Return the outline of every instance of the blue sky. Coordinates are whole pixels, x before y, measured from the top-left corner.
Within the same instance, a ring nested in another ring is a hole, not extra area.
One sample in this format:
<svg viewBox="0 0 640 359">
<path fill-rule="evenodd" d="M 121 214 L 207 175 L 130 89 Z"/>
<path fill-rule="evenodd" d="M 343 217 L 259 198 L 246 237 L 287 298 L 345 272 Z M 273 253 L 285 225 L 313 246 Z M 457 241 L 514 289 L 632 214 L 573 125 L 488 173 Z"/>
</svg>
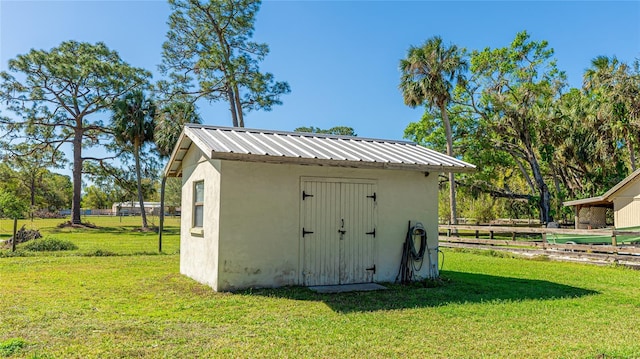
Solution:
<svg viewBox="0 0 640 359">
<path fill-rule="evenodd" d="M 449 2 L 417 1 L 264 1 L 257 17 L 254 40 L 269 43 L 271 52 L 262 65 L 262 70 L 274 73 L 277 79 L 290 82 L 292 93 L 283 97 L 283 105 L 275 107 L 272 112 L 250 112 L 245 119 L 247 127 L 290 131 L 299 126 L 331 127 L 341 125 L 354 127 L 359 136 L 400 139 L 408 123 L 420 119 L 423 109 L 410 109 L 404 105 L 398 87 L 399 77 L 398 64 L 410 45 L 418 45 L 434 35 L 440 35 L 444 40 L 469 49 L 507 46 L 519 31 L 527 30 L 534 40 L 547 40 L 555 50 L 559 67 L 566 72 L 571 86 L 580 86 L 583 72 L 597 55 L 616 55 L 620 60 L 631 62 L 640 56 L 640 1 L 614 2 L 545 1 Z M 167 30 L 168 4 L 163 1 L 0 1 L 0 70 L 6 70 L 8 60 L 33 48 L 49 49 L 66 40 L 104 42 L 130 64 L 152 70 L 158 80 L 157 66 L 161 61 L 161 47 Z M 202 103 L 200 108 L 205 124 L 231 126 L 227 105 Z"/>
</svg>

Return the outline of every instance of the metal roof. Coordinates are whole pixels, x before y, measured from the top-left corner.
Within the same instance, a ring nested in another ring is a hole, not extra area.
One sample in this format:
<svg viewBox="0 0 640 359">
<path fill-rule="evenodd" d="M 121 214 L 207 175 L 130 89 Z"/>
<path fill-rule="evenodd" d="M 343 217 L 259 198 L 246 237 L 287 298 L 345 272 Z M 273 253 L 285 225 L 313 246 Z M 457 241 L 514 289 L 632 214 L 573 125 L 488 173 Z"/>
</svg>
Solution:
<svg viewBox="0 0 640 359">
<path fill-rule="evenodd" d="M 612 203 L 614 195 L 620 190 L 628 184 L 632 182 L 637 179 L 640 174 L 640 168 L 632 173 L 624 179 L 618 183 L 601 196 L 575 200 L 563 202 L 564 206 L 591 205 L 590 206 L 606 205 Z"/>
<path fill-rule="evenodd" d="M 426 171 L 453 172 L 470 172 L 476 170 L 474 165 L 423 147 L 411 142 L 309 133 L 288 132 L 187 124 L 184 129 L 164 172 L 169 176 L 181 176 L 182 160 L 193 143 L 210 158 L 242 161 L 280 163 L 290 163 L 365 168 L 381 168 Z"/>
<path fill-rule="evenodd" d="M 613 205 L 608 199 L 603 196 L 593 197 L 587 198 L 568 201 L 563 202 L 563 206 L 580 206 L 585 205 L 593 207 L 610 207 Z"/>
</svg>

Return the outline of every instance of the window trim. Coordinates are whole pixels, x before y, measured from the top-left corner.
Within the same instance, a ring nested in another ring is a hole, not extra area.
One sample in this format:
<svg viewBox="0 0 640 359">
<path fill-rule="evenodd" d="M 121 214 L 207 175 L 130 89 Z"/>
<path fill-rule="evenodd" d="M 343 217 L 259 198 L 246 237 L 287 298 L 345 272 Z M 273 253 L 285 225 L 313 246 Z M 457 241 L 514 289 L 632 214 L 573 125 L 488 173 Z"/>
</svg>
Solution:
<svg viewBox="0 0 640 359">
<path fill-rule="evenodd" d="M 193 186 L 193 202 L 192 209 L 193 213 L 192 224 L 192 232 L 199 232 L 195 234 L 202 234 L 202 230 L 204 222 L 204 188 L 205 190 L 204 184 L 204 180 L 200 180 L 198 181 L 194 181 Z M 196 208 L 201 207 L 202 215 L 202 223 L 196 223 L 197 219 L 196 212 Z M 202 201 L 199 202 L 197 201 L 198 193 L 197 187 L 201 184 L 202 186 Z"/>
</svg>

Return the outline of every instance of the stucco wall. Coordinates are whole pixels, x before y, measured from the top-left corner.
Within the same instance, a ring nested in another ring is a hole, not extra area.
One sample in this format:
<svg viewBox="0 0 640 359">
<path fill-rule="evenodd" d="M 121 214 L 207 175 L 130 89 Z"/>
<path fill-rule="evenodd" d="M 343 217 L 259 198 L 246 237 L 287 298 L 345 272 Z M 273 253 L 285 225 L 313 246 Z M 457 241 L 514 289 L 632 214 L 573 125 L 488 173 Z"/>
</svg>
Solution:
<svg viewBox="0 0 640 359">
<path fill-rule="evenodd" d="M 614 212 L 615 210 L 614 219 L 616 228 L 622 228 L 627 227 L 640 226 L 640 180 L 635 180 L 624 187 L 623 189 L 616 193 L 612 199 L 614 204 Z"/>
<path fill-rule="evenodd" d="M 394 281 L 398 272 L 408 220 L 421 221 L 427 229 L 429 246 L 432 250 L 430 267 L 427 260 L 418 274 L 424 278 L 432 271 L 437 272 L 437 173 L 426 177 L 423 172 L 388 170 L 371 170 L 329 167 L 223 161 L 216 166 L 221 172 L 213 171 L 214 166 L 203 167 L 203 171 L 213 172 L 216 176 L 221 173 L 221 192 L 214 195 L 220 198 L 219 234 L 210 235 L 218 242 L 219 257 L 217 285 L 213 286 L 216 290 L 230 290 L 248 287 L 265 287 L 301 284 L 301 238 L 300 217 L 301 194 L 300 185 L 301 177 L 320 177 L 370 179 L 377 180 L 377 211 L 378 219 L 375 255 L 376 272 L 373 281 Z M 191 186 L 187 185 L 183 193 L 183 235 L 185 221 L 189 221 Z M 185 256 L 198 255 L 190 252 L 181 254 Z M 196 179 L 196 170 L 188 177 Z M 206 215 L 215 215 L 208 207 Z M 211 251 L 207 256 L 216 256 Z M 210 186 L 206 186 L 209 197 Z"/>
<path fill-rule="evenodd" d="M 198 281 L 218 290 L 218 258 L 220 205 L 220 175 L 221 163 L 217 160 L 208 160 L 196 146 L 192 146 L 184 159 L 182 183 L 182 203 L 180 249 L 180 272 Z M 194 182 L 203 180 L 205 185 L 204 200 L 204 214 L 203 225 L 201 233 L 193 230 L 193 212 Z"/>
</svg>

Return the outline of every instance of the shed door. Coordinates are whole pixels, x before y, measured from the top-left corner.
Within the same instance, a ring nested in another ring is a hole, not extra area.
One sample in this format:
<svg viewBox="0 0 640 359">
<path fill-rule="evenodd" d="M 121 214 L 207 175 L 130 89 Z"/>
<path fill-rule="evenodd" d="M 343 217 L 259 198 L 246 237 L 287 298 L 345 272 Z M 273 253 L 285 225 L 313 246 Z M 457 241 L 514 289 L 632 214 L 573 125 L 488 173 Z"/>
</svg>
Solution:
<svg viewBox="0 0 640 359">
<path fill-rule="evenodd" d="M 303 281 L 305 285 L 326 285 L 371 282 L 374 274 L 375 208 L 376 203 L 375 182 L 337 182 L 325 180 L 302 180 L 302 203 L 301 210 L 303 258 Z"/>
</svg>

